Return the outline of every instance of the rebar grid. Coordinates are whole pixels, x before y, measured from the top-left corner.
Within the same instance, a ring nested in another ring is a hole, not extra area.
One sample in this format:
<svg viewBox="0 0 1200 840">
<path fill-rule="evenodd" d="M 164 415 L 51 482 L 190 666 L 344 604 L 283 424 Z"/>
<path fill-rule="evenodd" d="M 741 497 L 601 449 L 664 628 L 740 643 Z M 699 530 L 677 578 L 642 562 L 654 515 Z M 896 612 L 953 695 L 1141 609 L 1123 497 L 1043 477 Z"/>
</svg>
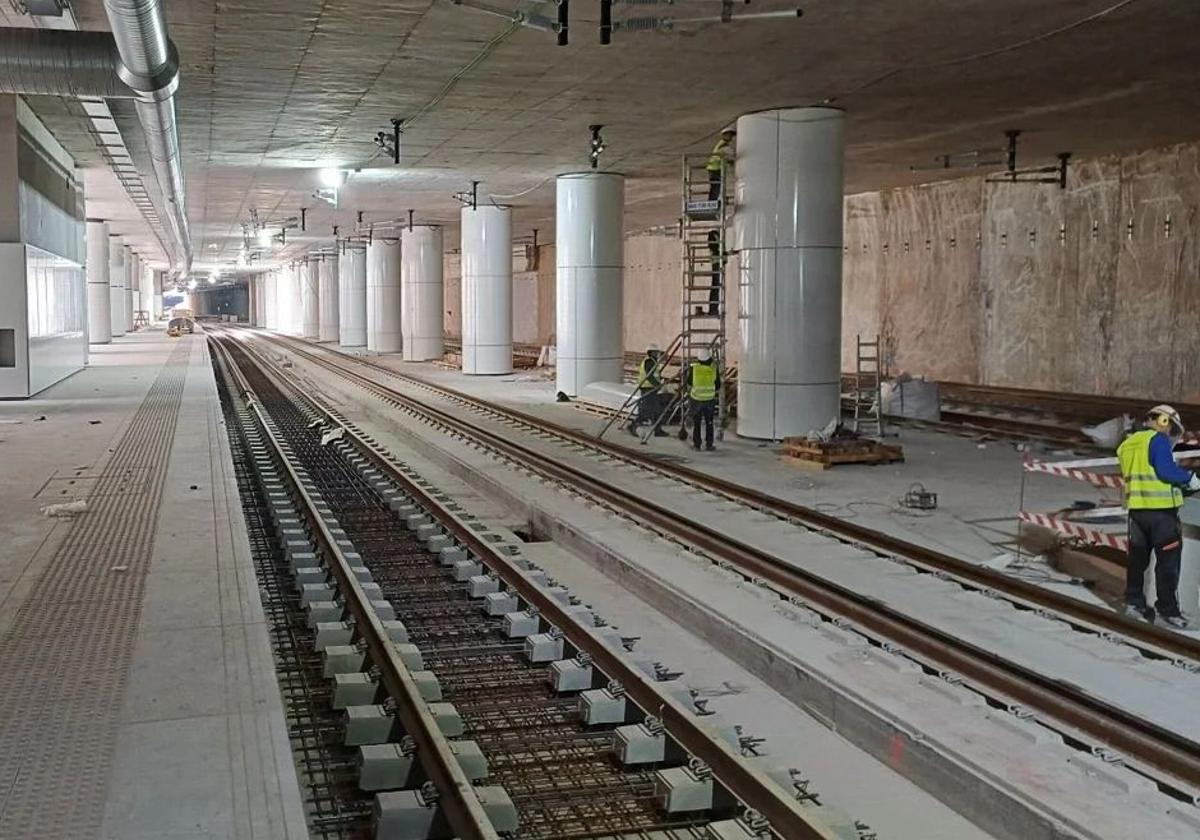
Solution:
<svg viewBox="0 0 1200 840">
<path fill-rule="evenodd" d="M 427 652 L 424 665 L 438 677 L 444 700 L 454 703 L 464 723 L 464 737 L 475 740 L 489 762 L 489 784 L 503 785 L 517 808 L 520 824 L 516 837 L 528 840 L 619 836 L 636 837 L 704 825 L 710 818 L 706 813 L 666 816 L 655 799 L 653 768 L 629 768 L 619 764 L 611 752 L 611 732 L 584 729 L 574 697 L 559 696 L 550 687 L 547 667 L 528 664 L 520 655 L 523 646 L 503 637 L 500 620 L 486 616 L 465 589 L 404 526 L 383 499 L 337 448 L 320 446 L 320 430 L 311 428 L 309 418 L 252 365 L 244 365 L 244 351 L 232 344 L 230 350 L 294 458 L 303 467 L 408 631 L 410 640 Z M 319 726 L 310 740 L 321 742 Z"/>
<path fill-rule="evenodd" d="M 311 836 L 323 840 L 365 840 L 371 836 L 371 799 L 358 789 L 353 750 L 341 745 L 341 715 L 333 709 L 327 681 L 323 679 L 320 656 L 315 653 L 315 640 L 306 623 L 297 592 L 270 521 L 259 477 L 250 453 L 251 443 L 218 370 L 219 397 L 228 428 L 234 469 L 276 670 L 276 677 L 283 701 L 285 720 L 305 803 L 306 820 Z"/>
</svg>

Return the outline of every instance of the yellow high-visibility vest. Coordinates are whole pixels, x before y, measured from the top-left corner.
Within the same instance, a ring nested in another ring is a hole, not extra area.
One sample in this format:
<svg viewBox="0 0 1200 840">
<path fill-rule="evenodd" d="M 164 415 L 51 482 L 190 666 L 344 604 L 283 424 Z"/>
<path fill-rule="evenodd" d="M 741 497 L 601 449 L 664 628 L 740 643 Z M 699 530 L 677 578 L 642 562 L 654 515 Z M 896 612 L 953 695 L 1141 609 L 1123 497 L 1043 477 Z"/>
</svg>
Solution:
<svg viewBox="0 0 1200 840">
<path fill-rule="evenodd" d="M 1183 495 L 1181 489 L 1158 479 L 1149 457 L 1150 443 L 1157 431 L 1147 429 L 1133 434 L 1126 438 L 1118 448 L 1117 453 L 1121 471 L 1125 485 L 1125 502 L 1128 510 L 1149 509 L 1172 509 L 1182 507 Z"/>
<path fill-rule="evenodd" d="M 707 402 L 715 400 L 717 395 L 716 387 L 717 375 L 715 364 L 693 361 L 690 365 L 690 385 L 689 396 L 692 401 L 699 402 Z"/>
<path fill-rule="evenodd" d="M 706 170 L 712 172 L 720 172 L 724 162 L 724 150 L 729 145 L 729 141 L 722 136 L 714 147 L 706 163 Z"/>
<path fill-rule="evenodd" d="M 639 390 L 646 391 L 652 390 L 656 387 L 652 379 L 652 374 L 657 367 L 657 363 L 648 357 L 643 359 L 638 369 L 638 375 L 637 386 Z"/>
</svg>

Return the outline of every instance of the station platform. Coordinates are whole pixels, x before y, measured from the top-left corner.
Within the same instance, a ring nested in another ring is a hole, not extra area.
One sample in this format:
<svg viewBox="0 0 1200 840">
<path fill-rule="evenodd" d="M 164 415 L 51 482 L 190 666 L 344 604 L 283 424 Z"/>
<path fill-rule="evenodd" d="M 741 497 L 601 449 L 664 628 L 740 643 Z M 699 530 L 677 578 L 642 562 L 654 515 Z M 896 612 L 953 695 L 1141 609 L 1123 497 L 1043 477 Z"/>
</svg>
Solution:
<svg viewBox="0 0 1200 840">
<path fill-rule="evenodd" d="M 93 347 L 89 367 L 25 402 L 0 402 L 0 544 L 0 808 L 0 840 L 151 840 L 306 838 L 305 816 L 208 350 L 203 334 L 172 339 L 154 328 Z M 69 505 L 60 517 L 50 505 Z"/>
</svg>

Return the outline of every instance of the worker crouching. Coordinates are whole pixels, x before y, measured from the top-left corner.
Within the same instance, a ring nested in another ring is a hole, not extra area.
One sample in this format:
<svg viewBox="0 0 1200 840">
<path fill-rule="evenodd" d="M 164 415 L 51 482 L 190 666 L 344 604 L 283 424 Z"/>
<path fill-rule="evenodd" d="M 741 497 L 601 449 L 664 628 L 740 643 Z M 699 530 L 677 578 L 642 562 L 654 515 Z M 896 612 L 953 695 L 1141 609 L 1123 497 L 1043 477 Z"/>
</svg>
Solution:
<svg viewBox="0 0 1200 840">
<path fill-rule="evenodd" d="M 1187 629 L 1190 621 L 1180 613 L 1178 591 L 1183 542 L 1179 511 L 1184 502 L 1184 495 L 1200 491 L 1200 477 L 1176 464 L 1172 452 L 1185 431 L 1180 416 L 1172 406 L 1159 405 L 1149 411 L 1144 428 L 1129 435 L 1118 448 L 1117 453 L 1125 488 L 1125 499 L 1129 517 L 1127 574 L 1125 599 L 1127 616 L 1153 622 L 1156 614 L 1164 624 L 1179 629 Z M 1153 552 L 1156 561 L 1155 570 L 1156 605 L 1153 609 L 1147 604 L 1143 581 Z"/>
<path fill-rule="evenodd" d="M 666 432 L 661 429 L 661 424 L 663 409 L 662 352 L 658 345 L 652 343 L 647 346 L 646 353 L 639 366 L 637 379 L 638 397 L 635 416 L 629 423 L 630 435 L 638 436 L 638 426 L 647 423 L 653 424 L 654 436 L 665 436 Z"/>
</svg>

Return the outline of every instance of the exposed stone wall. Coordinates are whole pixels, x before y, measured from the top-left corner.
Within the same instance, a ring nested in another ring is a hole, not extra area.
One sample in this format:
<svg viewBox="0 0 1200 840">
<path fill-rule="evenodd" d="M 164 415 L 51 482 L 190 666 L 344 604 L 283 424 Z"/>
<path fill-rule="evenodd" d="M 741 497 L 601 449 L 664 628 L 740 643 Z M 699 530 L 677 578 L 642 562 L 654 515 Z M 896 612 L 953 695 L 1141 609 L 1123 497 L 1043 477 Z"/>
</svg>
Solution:
<svg viewBox="0 0 1200 840">
<path fill-rule="evenodd" d="M 1200 219 L 1200 143 L 1080 162 L 1072 167 L 1066 191 L 1050 186 L 989 184 L 979 177 L 847 198 L 843 366 L 853 367 L 855 332 L 878 329 L 889 342 L 892 369 L 939 378 L 997 385 L 1165 399 L 1195 399 L 1200 393 L 1200 331 L 1192 326 L 1200 312 Z"/>
</svg>

